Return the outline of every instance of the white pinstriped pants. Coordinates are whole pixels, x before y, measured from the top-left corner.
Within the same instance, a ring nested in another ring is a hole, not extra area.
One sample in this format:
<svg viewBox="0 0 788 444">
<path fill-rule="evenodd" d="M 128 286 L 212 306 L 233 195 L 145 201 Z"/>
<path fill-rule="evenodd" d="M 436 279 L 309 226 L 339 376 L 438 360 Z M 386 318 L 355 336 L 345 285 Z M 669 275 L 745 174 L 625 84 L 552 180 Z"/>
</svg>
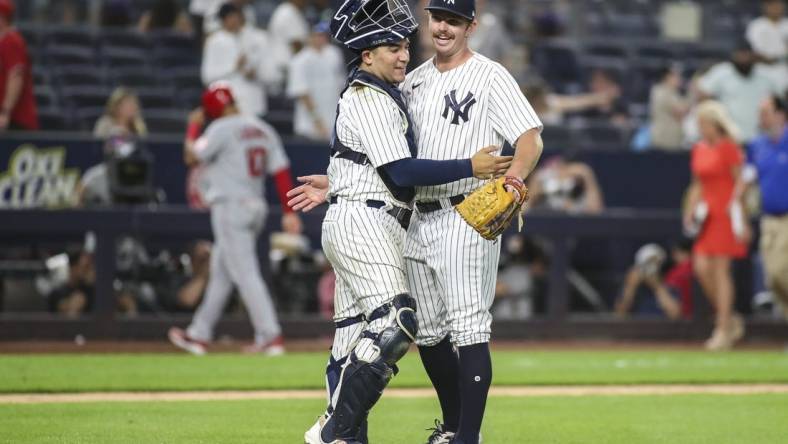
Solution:
<svg viewBox="0 0 788 444">
<path fill-rule="evenodd" d="M 237 288 L 246 308 L 255 332 L 255 342 L 263 344 L 282 334 L 273 302 L 267 287 L 261 276 L 257 254 L 257 238 L 263 226 L 266 215 L 266 204 L 259 200 L 250 199 L 241 201 L 224 201 L 213 204 L 211 208 L 211 220 L 214 237 L 214 244 L 211 254 L 210 275 L 203 299 L 198 308 L 187 331 L 190 337 L 205 341 L 212 340 L 214 327 L 223 312 L 233 287 Z"/>
<path fill-rule="evenodd" d="M 416 343 L 420 345 L 433 346 L 451 333 L 451 342 L 457 346 L 466 346 L 480 343 L 489 342 L 492 318 L 490 311 L 493 302 L 500 251 L 500 239 L 490 241 L 482 238 L 452 207 L 425 214 L 415 212 L 406 237 L 404 252 L 410 294 L 417 300 L 419 327 Z"/>
<path fill-rule="evenodd" d="M 368 315 L 376 308 L 391 301 L 396 295 L 408 292 L 402 254 L 405 232 L 394 217 L 381 210 L 368 207 L 362 202 L 342 201 L 330 206 L 322 225 L 322 247 L 336 274 L 336 283 L 334 299 L 335 312 L 334 321 L 340 321 L 363 313 Z M 374 333 L 378 333 L 389 323 L 387 316 L 368 326 L 363 323 L 337 330 L 332 349 L 333 356 L 338 359 L 348 355 L 355 345 L 364 326 Z"/>
</svg>

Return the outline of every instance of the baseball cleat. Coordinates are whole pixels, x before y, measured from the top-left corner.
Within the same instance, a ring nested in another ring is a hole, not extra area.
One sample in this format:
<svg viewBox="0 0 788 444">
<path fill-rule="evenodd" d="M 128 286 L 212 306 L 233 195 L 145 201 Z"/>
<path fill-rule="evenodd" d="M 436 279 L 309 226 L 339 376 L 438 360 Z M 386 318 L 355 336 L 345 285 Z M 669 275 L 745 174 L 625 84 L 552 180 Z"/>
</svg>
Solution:
<svg viewBox="0 0 788 444">
<path fill-rule="evenodd" d="M 283 337 L 280 335 L 268 342 L 263 344 L 257 343 L 243 347 L 241 352 L 248 354 L 263 354 L 267 356 L 280 356 L 285 354 L 285 350 Z"/>
<path fill-rule="evenodd" d="M 207 343 L 189 337 L 187 333 L 183 329 L 176 327 L 171 327 L 168 332 L 168 338 L 171 343 L 177 347 L 182 349 L 194 355 L 201 356 L 206 354 L 206 349 Z"/>
<path fill-rule="evenodd" d="M 432 434 L 430 435 L 426 444 L 449 444 L 456 433 L 446 430 L 444 424 L 440 423 L 440 421 L 436 419 L 435 422 L 435 427 L 426 429 L 427 430 L 432 430 Z"/>
</svg>

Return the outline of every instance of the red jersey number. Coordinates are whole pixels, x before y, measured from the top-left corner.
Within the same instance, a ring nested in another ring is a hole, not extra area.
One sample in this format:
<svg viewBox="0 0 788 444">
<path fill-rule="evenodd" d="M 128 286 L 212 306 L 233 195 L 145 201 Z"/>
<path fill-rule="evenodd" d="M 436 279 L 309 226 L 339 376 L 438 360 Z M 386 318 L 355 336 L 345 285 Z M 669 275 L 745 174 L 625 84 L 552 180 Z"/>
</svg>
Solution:
<svg viewBox="0 0 788 444">
<path fill-rule="evenodd" d="M 259 177 L 263 175 L 265 171 L 265 162 L 266 150 L 261 147 L 255 147 L 247 150 L 247 163 L 248 167 L 249 175 L 253 177 Z"/>
</svg>

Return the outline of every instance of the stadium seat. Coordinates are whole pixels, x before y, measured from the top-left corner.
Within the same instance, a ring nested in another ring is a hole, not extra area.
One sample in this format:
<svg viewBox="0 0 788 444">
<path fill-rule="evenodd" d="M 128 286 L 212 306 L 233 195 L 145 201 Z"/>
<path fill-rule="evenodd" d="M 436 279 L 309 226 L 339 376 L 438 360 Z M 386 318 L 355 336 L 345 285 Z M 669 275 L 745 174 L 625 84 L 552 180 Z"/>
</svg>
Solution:
<svg viewBox="0 0 788 444">
<path fill-rule="evenodd" d="M 93 50 L 95 46 L 95 35 L 89 27 L 74 26 L 72 27 L 66 27 L 44 28 L 44 32 L 41 37 L 42 43 L 48 47 L 52 45 L 62 46 L 61 45 L 77 47 Z"/>
<path fill-rule="evenodd" d="M 37 108 L 47 108 L 56 107 L 57 103 L 55 94 L 52 88 L 48 85 L 39 85 L 34 88 L 34 93 L 36 105 Z"/>
<path fill-rule="evenodd" d="M 133 48 L 103 45 L 100 52 L 102 62 L 105 66 L 112 67 L 144 67 L 148 66 L 149 60 L 149 52 L 145 50 Z"/>
<path fill-rule="evenodd" d="M 190 109 L 192 109 L 200 105 L 201 98 L 204 88 L 201 86 L 196 88 L 180 88 L 177 90 L 176 97 L 177 103 L 181 106 Z"/>
<path fill-rule="evenodd" d="M 74 124 L 79 130 L 83 131 L 92 132 L 96 122 L 104 113 L 105 109 L 103 106 L 99 107 L 91 106 L 85 106 L 83 107 L 76 107 L 74 114 Z"/>
<path fill-rule="evenodd" d="M 61 97 L 65 103 L 76 108 L 103 108 L 104 107 L 111 92 L 109 88 L 98 86 L 75 86 L 73 87 L 65 87 L 61 88 Z"/>
<path fill-rule="evenodd" d="M 72 65 L 67 65 L 58 67 L 53 70 L 53 79 L 59 87 L 88 87 L 103 86 L 105 82 L 102 70 L 94 66 L 93 67 L 81 65 L 74 66 Z"/>
<path fill-rule="evenodd" d="M 37 109 L 40 129 L 44 131 L 60 131 L 70 129 L 65 117 L 66 113 L 61 108 L 55 107 L 47 107 Z"/>
<path fill-rule="evenodd" d="M 145 110 L 143 117 L 150 133 L 154 133 L 177 134 L 181 135 L 185 132 L 189 110 Z"/>
<path fill-rule="evenodd" d="M 136 91 L 138 97 L 143 108 L 172 108 L 175 104 L 174 89 L 170 87 L 150 87 L 148 88 L 137 88 Z"/>
<path fill-rule="evenodd" d="M 151 43 L 147 36 L 135 30 L 117 29 L 104 29 L 99 33 L 98 38 L 102 46 L 108 46 L 120 48 L 125 48 L 141 50 L 149 50 L 151 46 Z"/>
<path fill-rule="evenodd" d="M 574 144 L 571 130 L 563 125 L 545 125 L 541 135 L 545 145 L 545 149 L 552 150 L 560 150 L 558 151 L 570 150 L 574 148 Z"/>
<path fill-rule="evenodd" d="M 580 148 L 585 149 L 620 149 L 626 145 L 626 134 L 622 129 L 610 123 L 603 121 L 590 121 L 577 125 L 573 128 L 574 136 Z"/>
<path fill-rule="evenodd" d="M 200 77 L 200 72 L 199 68 L 189 67 L 184 68 L 180 67 L 173 68 L 167 67 L 162 67 L 156 71 L 156 77 L 162 82 L 172 86 L 179 90 L 193 88 L 202 89 L 203 87 L 202 81 Z"/>
<path fill-rule="evenodd" d="M 597 57 L 607 57 L 621 60 L 626 59 L 630 56 L 630 52 L 626 42 L 619 39 L 607 39 L 603 40 L 590 40 L 582 43 L 582 50 L 585 56 L 586 55 Z"/>
<path fill-rule="evenodd" d="M 288 136 L 293 134 L 293 113 L 289 111 L 269 110 L 269 111 L 264 118 L 281 136 Z"/>
<path fill-rule="evenodd" d="M 47 47 L 46 52 L 46 61 L 50 66 L 71 65 L 95 66 L 96 62 L 95 53 L 93 48 L 69 45 L 52 44 Z"/>
<path fill-rule="evenodd" d="M 543 42 L 534 46 L 531 55 L 531 60 L 537 72 L 549 83 L 552 88 L 558 92 L 565 92 L 568 85 L 580 83 L 582 75 L 578 61 L 577 50 L 573 45 L 563 42 Z"/>
<path fill-rule="evenodd" d="M 163 47 L 154 47 L 153 52 L 153 57 L 152 61 L 154 66 L 171 68 L 176 69 L 192 69 L 199 75 L 201 67 L 201 56 L 197 53 L 190 51 L 185 52 L 175 49 Z"/>
<path fill-rule="evenodd" d="M 114 85 L 123 85 L 134 88 L 145 88 L 156 87 L 163 79 L 158 78 L 152 74 L 150 70 L 146 67 L 128 66 L 119 66 L 121 67 L 109 66 L 109 77 Z"/>
</svg>

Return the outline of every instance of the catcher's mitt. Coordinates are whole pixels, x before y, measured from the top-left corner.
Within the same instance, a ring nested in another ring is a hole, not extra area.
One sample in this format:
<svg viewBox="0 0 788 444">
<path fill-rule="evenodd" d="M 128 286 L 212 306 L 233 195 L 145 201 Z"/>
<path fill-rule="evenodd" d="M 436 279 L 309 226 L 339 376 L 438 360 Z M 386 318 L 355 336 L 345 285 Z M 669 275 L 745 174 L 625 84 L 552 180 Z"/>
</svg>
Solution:
<svg viewBox="0 0 788 444">
<path fill-rule="evenodd" d="M 491 181 L 472 193 L 462 202 L 455 206 L 456 211 L 462 216 L 464 220 L 486 239 L 493 240 L 507 228 L 515 214 L 521 215 L 522 207 L 527 200 L 527 188 L 519 178 L 511 176 L 506 176 Z"/>
</svg>

